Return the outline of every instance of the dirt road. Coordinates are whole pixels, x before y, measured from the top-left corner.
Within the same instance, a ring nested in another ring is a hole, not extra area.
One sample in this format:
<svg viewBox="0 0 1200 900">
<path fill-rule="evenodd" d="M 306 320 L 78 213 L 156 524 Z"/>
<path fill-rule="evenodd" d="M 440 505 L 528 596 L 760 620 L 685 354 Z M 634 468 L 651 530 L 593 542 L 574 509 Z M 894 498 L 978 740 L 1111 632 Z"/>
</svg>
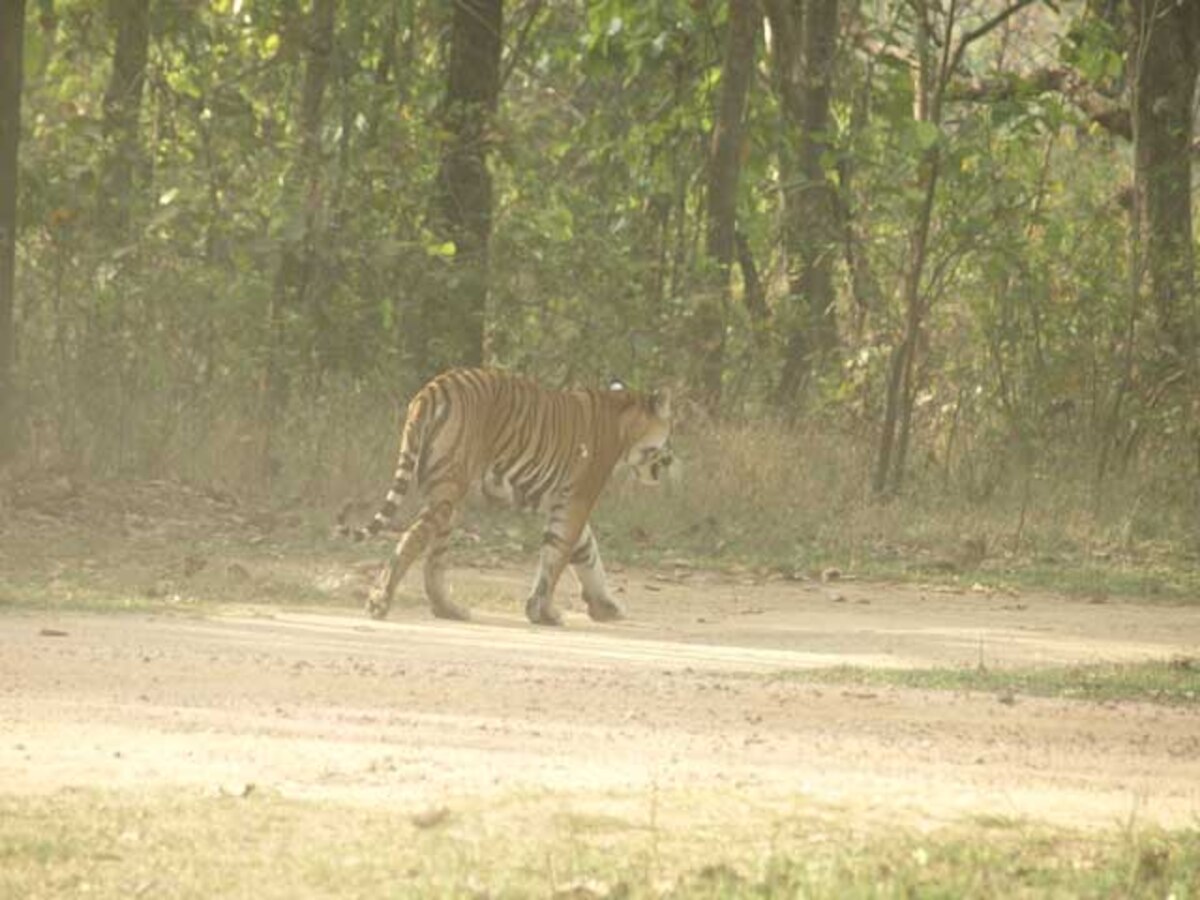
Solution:
<svg viewBox="0 0 1200 900">
<path fill-rule="evenodd" d="M 390 622 L 372 623 L 351 610 L 296 612 L 254 606 L 222 615 L 8 613 L 0 617 L 0 786 L 7 792 L 38 792 L 76 785 L 124 788 L 181 785 L 230 790 L 253 784 L 292 796 L 417 807 L 520 790 L 620 795 L 657 789 L 714 788 L 771 805 L 845 810 L 866 821 L 935 824 L 967 817 L 1002 816 L 1088 827 L 1112 827 L 1131 820 L 1178 827 L 1200 820 L 1200 714 L 1193 708 L 886 688 L 858 689 L 806 683 L 796 671 L 819 666 L 1020 666 L 1167 658 L 1200 650 L 1200 607 L 1148 606 L 875 586 L 760 583 L 696 574 L 674 580 L 628 571 L 617 576 L 632 618 L 611 626 L 593 626 L 575 608 L 564 630 L 532 629 L 516 615 L 525 576 L 506 571 L 462 573 L 459 596 L 497 594 L 512 604 L 487 603 L 470 624 L 434 622 L 422 608 L 397 610 Z"/>
</svg>

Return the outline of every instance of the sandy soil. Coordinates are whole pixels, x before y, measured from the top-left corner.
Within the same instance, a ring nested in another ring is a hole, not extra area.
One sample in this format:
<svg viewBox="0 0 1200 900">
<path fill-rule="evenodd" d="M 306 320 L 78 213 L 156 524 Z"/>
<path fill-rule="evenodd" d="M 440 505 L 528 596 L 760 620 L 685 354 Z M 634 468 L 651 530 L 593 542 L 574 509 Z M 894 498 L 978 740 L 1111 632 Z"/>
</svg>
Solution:
<svg viewBox="0 0 1200 900">
<path fill-rule="evenodd" d="M 1200 714 L 1195 709 L 886 688 L 868 690 L 814 685 L 787 673 L 815 666 L 1021 666 L 1164 658 L 1200 652 L 1200 607 L 1153 606 L 883 586 L 766 582 L 689 572 L 668 576 L 625 570 L 615 577 L 632 618 L 600 627 L 572 608 L 565 630 L 532 629 L 517 616 L 526 576 L 514 570 L 456 572 L 459 596 L 511 597 L 511 608 L 494 601 L 469 624 L 434 622 L 423 608 L 397 609 L 389 622 L 370 622 L 353 610 L 297 612 L 254 606 L 219 616 L 10 612 L 0 616 L 0 790 L 36 793 L 73 785 L 121 788 L 188 786 L 237 791 L 253 784 L 291 796 L 418 807 L 521 790 L 620 795 L 653 790 L 708 789 L 770 805 L 844 810 L 866 822 L 930 825 L 991 815 L 1098 828 L 1136 822 L 1178 826 L 1200 822 Z"/>
</svg>

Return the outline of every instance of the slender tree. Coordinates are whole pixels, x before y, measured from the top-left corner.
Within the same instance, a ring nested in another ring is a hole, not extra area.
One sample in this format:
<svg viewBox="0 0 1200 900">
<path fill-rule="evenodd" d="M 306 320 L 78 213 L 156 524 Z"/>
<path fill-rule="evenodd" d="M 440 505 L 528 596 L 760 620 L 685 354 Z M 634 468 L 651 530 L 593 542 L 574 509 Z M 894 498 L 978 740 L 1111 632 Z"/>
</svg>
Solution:
<svg viewBox="0 0 1200 900">
<path fill-rule="evenodd" d="M 1200 66 L 1200 3 L 1169 0 L 1133 0 L 1129 65 L 1131 71 L 1136 195 L 1144 244 L 1145 264 L 1164 351 L 1175 358 L 1171 369 L 1195 370 L 1198 333 L 1191 198 L 1192 192 L 1191 155 L 1196 84 Z"/>
<path fill-rule="evenodd" d="M 903 332 L 891 355 L 873 487 L 877 494 L 898 492 L 904 480 L 914 401 L 917 393 L 916 360 L 919 346 L 923 343 L 929 304 L 924 283 L 936 199 L 942 174 L 943 158 L 940 132 L 948 90 L 969 46 L 988 34 L 1035 0 L 1015 0 L 970 31 L 962 32 L 959 6 L 953 2 L 946 7 L 928 0 L 912 0 L 915 34 L 912 75 L 914 88 L 913 118 L 924 146 L 917 166 L 917 191 L 920 201 L 908 227 L 906 259 L 901 284 L 901 299 L 904 311 Z"/>
<path fill-rule="evenodd" d="M 832 144 L 830 107 L 834 64 L 838 37 L 838 0 L 768 0 L 767 8 L 776 40 L 776 80 L 788 129 L 788 142 L 795 140 L 795 151 L 785 147 L 784 191 L 785 243 L 788 265 L 788 317 L 787 350 L 777 396 L 782 407 L 791 406 L 817 361 L 837 347 L 836 299 L 832 275 L 839 234 L 836 195 L 824 168 Z"/>
<path fill-rule="evenodd" d="M 136 183 L 143 159 L 138 123 L 146 78 L 149 43 L 149 0 L 110 0 L 109 15 L 116 33 L 111 73 L 104 99 L 103 131 L 109 145 L 101 187 L 101 213 L 121 241 L 127 237 L 136 196 Z"/>
<path fill-rule="evenodd" d="M 15 252 L 17 221 L 18 156 L 23 59 L 25 0 L 0 0 L 0 463 L 10 460 L 16 451 L 15 350 L 14 294 L 15 288 Z"/>
<path fill-rule="evenodd" d="M 321 298 L 316 283 L 320 272 L 322 215 L 325 208 L 322 141 L 323 105 L 332 67 L 336 0 L 313 0 L 302 31 L 305 37 L 304 73 L 299 110 L 299 144 L 285 203 L 295 204 L 300 218 L 299 228 L 289 229 L 290 235 L 281 242 L 279 263 L 267 313 L 268 325 L 266 356 L 262 387 L 266 431 L 263 456 L 265 465 L 270 466 L 273 421 L 286 397 L 284 364 L 285 344 L 291 339 L 284 324 L 290 319 L 305 321 L 306 327 L 307 363 L 317 368 L 320 361 L 311 358 L 317 345 L 316 334 L 320 329 Z"/>
<path fill-rule="evenodd" d="M 744 111 L 754 68 L 756 41 L 763 17 L 756 0 L 730 0 L 728 30 L 724 66 L 708 160 L 706 246 L 710 270 L 697 308 L 695 321 L 699 383 L 708 406 L 714 410 L 720 401 L 726 314 L 729 298 L 731 269 L 737 248 L 736 233 L 738 185 L 740 177 Z"/>
<path fill-rule="evenodd" d="M 503 21 L 502 0 L 455 0 L 451 31 L 451 42 L 443 116 L 445 134 L 437 183 L 436 230 L 456 248 L 445 292 L 427 294 L 422 304 L 422 326 L 415 352 L 424 375 L 455 364 L 476 365 L 482 363 L 489 282 L 489 248 L 492 225 L 492 183 L 487 161 L 491 137 L 489 131 L 498 104 Z"/>
</svg>

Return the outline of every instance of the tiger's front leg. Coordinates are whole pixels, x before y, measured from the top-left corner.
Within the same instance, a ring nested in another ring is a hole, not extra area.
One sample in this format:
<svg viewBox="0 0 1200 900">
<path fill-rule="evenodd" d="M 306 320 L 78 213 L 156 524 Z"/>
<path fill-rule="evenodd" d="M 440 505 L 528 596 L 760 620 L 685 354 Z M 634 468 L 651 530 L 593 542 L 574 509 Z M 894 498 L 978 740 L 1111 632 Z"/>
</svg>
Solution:
<svg viewBox="0 0 1200 900">
<path fill-rule="evenodd" d="M 561 613 L 553 606 L 553 596 L 555 587 L 568 558 L 564 546 L 546 540 L 542 547 L 539 558 L 539 566 L 532 591 L 526 602 L 526 616 L 532 624 L 559 626 L 563 624 Z"/>
<path fill-rule="evenodd" d="M 589 617 L 598 622 L 618 620 L 624 618 L 624 610 L 610 595 L 607 587 L 606 578 L 596 539 L 590 525 L 585 525 L 582 532 L 573 549 L 569 560 L 573 571 L 580 584 L 582 597 L 587 606 Z"/>
<path fill-rule="evenodd" d="M 553 605 L 554 592 L 558 581 L 586 525 L 587 510 L 573 506 L 564 499 L 552 506 L 539 557 L 539 565 L 532 591 L 526 602 L 526 615 L 531 623 L 555 626 L 562 625 L 562 615 Z"/>
</svg>

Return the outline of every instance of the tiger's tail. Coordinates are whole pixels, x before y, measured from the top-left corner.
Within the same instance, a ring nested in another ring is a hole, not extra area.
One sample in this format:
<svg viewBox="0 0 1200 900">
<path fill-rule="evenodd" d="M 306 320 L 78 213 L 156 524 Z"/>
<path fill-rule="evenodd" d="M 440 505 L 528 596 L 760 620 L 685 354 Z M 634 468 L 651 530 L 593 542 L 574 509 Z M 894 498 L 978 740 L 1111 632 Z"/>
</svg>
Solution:
<svg viewBox="0 0 1200 900">
<path fill-rule="evenodd" d="M 431 403 L 427 394 L 423 393 L 414 399 L 405 422 L 397 465 L 392 482 L 383 502 L 366 526 L 351 528 L 345 521 L 351 505 L 344 506 L 337 518 L 337 530 L 340 535 L 351 537 L 357 542 L 376 535 L 389 525 L 417 480 L 420 460 L 425 439 L 427 417 Z"/>
</svg>

